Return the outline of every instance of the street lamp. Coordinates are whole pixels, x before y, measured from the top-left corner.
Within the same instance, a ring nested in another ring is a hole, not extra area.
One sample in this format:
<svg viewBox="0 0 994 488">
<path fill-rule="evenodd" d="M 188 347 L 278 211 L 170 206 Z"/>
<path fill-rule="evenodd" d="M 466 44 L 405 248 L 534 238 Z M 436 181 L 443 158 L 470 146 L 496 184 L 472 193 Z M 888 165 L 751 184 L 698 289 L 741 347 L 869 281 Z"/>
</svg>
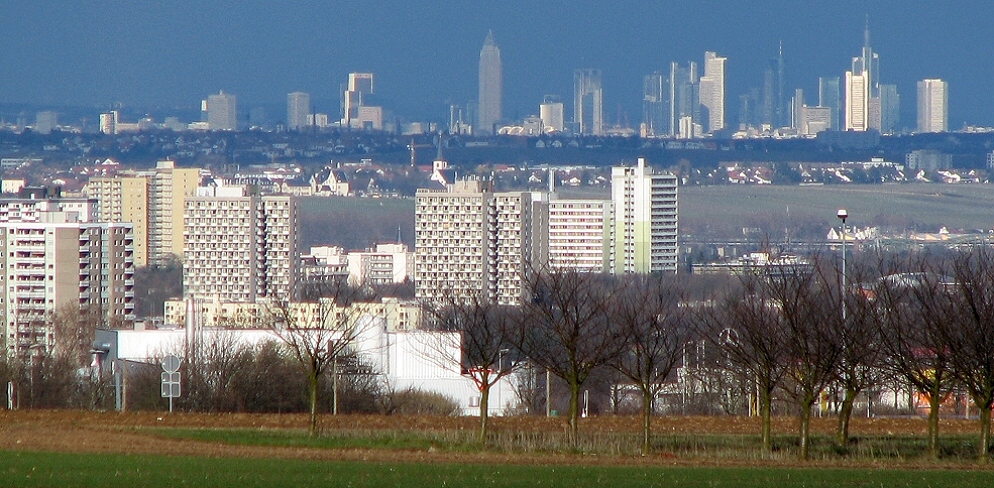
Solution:
<svg viewBox="0 0 994 488">
<path fill-rule="evenodd" d="M 841 284 L 841 307 L 843 320 L 846 320 L 846 304 L 845 300 L 846 296 L 846 245 L 845 222 L 848 216 L 846 209 L 841 209 L 836 213 L 842 224 L 841 228 L 842 248 L 842 261 Z"/>
<path fill-rule="evenodd" d="M 502 388 L 500 383 L 500 379 L 504 375 L 503 364 L 503 360 L 504 354 L 509 352 L 509 349 L 500 349 L 498 353 L 498 370 L 497 372 L 498 378 L 495 384 L 497 387 L 497 393 L 498 405 L 502 412 L 504 406 L 502 400 Z"/>
</svg>

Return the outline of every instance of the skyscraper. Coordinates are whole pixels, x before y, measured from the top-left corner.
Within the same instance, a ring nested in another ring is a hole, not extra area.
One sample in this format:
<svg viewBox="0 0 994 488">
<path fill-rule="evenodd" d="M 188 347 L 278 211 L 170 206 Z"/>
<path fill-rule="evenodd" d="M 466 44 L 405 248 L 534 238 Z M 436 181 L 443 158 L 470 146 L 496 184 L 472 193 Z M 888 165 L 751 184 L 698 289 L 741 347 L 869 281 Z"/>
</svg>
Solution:
<svg viewBox="0 0 994 488">
<path fill-rule="evenodd" d="M 786 97 L 786 90 L 785 86 L 786 80 L 786 68 L 781 44 L 776 58 L 770 60 L 763 73 L 762 104 L 761 123 L 775 129 L 785 127 L 790 124 L 790 111 Z"/>
<path fill-rule="evenodd" d="M 940 79 L 925 79 L 917 83 L 918 98 L 917 103 L 917 132 L 946 132 L 948 128 L 948 83 Z"/>
<path fill-rule="evenodd" d="M 135 265 L 142 267 L 151 264 L 161 264 L 176 258 L 182 258 L 183 248 L 183 224 L 184 198 L 193 194 L 200 182 L 200 170 L 196 168 L 175 168 L 173 161 L 158 161 L 154 169 L 135 172 L 121 172 L 116 175 L 90 178 L 85 190 L 88 197 L 98 199 L 100 220 L 106 222 L 130 222 L 133 227 L 134 246 L 133 253 Z"/>
<path fill-rule="evenodd" d="M 224 93 L 222 89 L 218 94 L 210 94 L 206 102 L 207 120 L 209 130 L 237 130 L 237 124 L 236 99 L 235 95 Z"/>
<path fill-rule="evenodd" d="M 667 107 L 668 89 L 666 77 L 661 72 L 655 72 L 644 77 L 643 88 L 643 100 L 642 137 L 662 136 L 668 133 L 667 121 L 669 111 Z"/>
<path fill-rule="evenodd" d="M 715 132 L 725 127 L 724 104 L 724 64 L 727 58 L 717 56 L 715 52 L 707 51 L 704 57 L 704 75 L 700 80 L 700 102 L 707 110 L 708 132 Z"/>
<path fill-rule="evenodd" d="M 540 116 L 544 128 L 550 129 L 556 131 L 563 131 L 565 127 L 564 107 L 562 102 L 558 96 L 552 95 L 547 95 L 543 98 L 543 102 L 540 106 Z"/>
<path fill-rule="evenodd" d="M 577 69 L 574 73 L 574 123 L 579 134 L 588 135 L 603 135 L 603 106 L 601 76 L 601 69 Z"/>
<path fill-rule="evenodd" d="M 673 61 L 670 66 L 669 89 L 669 108 L 670 112 L 669 123 L 669 136 L 674 137 L 680 135 L 680 121 L 686 117 L 691 118 L 691 124 L 698 121 L 700 117 L 700 106 L 697 64 L 691 61 L 684 67 Z M 689 137 L 688 134 L 682 137 Z"/>
<path fill-rule="evenodd" d="M 840 106 L 839 77 L 819 77 L 819 106 L 831 108 L 830 121 L 832 130 L 840 130 L 839 110 Z"/>
<path fill-rule="evenodd" d="M 846 78 L 845 89 L 846 95 L 845 130 L 862 131 L 866 131 L 869 127 L 869 82 L 868 77 L 864 74 L 858 74 L 851 71 L 846 71 Z"/>
<path fill-rule="evenodd" d="M 499 49 L 494 42 L 492 30 L 487 35 L 480 53 L 479 66 L 479 100 L 478 110 L 479 122 L 477 130 L 480 134 L 492 134 L 494 130 L 494 124 L 502 118 L 502 67 Z"/>
<path fill-rule="evenodd" d="M 63 331 L 53 323 L 53 315 L 63 309 L 76 314 L 81 326 L 88 316 L 101 320 L 112 329 L 130 326 L 135 318 L 133 239 L 130 223 L 96 222 L 96 201 L 92 199 L 5 199 L 0 202 L 0 239 L 5 250 L 0 255 L 0 267 L 5 271 L 0 278 L 0 318 L 7 354 L 27 354 L 37 347 L 50 350 L 54 346 L 73 342 L 72 338 L 58 337 Z M 65 329 L 75 335 L 76 327 Z"/>
<path fill-rule="evenodd" d="M 900 129 L 900 97 L 897 91 L 897 86 L 892 84 L 880 84 L 879 89 L 880 125 L 879 131 L 883 134 L 890 134 L 894 133 Z"/>
<path fill-rule="evenodd" d="M 870 43 L 868 23 L 864 31 L 864 44 L 860 56 L 854 57 L 852 61 L 852 69 L 846 72 L 846 115 L 845 130 L 865 131 L 871 128 L 879 129 L 880 111 L 879 91 L 878 87 L 879 59 L 878 54 L 873 52 Z"/>
<path fill-rule="evenodd" d="M 308 125 L 308 116 L 311 115 L 310 104 L 310 98 L 309 94 L 301 92 L 294 92 L 287 95 L 287 129 L 292 130 L 298 130 Z"/>
<path fill-rule="evenodd" d="M 678 260 L 678 228 L 677 177 L 671 174 L 658 174 L 646 165 L 645 158 L 638 158 L 637 167 L 613 167 L 611 184 L 614 215 L 613 250 L 613 273 L 618 274 L 663 272 L 676 273 Z"/>
</svg>

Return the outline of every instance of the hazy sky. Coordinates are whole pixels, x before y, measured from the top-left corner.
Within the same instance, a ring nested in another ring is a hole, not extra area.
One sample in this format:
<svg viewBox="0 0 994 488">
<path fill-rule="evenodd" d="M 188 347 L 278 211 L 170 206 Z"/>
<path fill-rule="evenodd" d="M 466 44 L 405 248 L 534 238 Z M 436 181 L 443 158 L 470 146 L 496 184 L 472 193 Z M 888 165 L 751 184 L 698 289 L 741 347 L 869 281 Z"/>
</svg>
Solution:
<svg viewBox="0 0 994 488">
<path fill-rule="evenodd" d="M 322 111 L 337 111 L 338 88 L 350 71 L 373 71 L 379 100 L 400 115 L 443 120 L 448 102 L 463 103 L 476 97 L 478 55 L 488 29 L 493 29 L 504 65 L 504 113 L 507 118 L 535 113 L 543 94 L 562 94 L 571 115 L 572 70 L 580 67 L 603 69 L 605 119 L 613 125 L 620 106 L 634 127 L 641 120 L 641 76 L 675 61 L 702 60 L 705 49 L 726 57 L 726 112 L 733 118 L 738 106 L 738 95 L 761 83 L 762 68 L 782 40 L 788 65 L 788 86 L 805 88 L 809 105 L 817 103 L 817 76 L 841 76 L 860 49 L 865 18 L 869 14 L 873 48 L 881 58 L 881 82 L 898 84 L 904 125 L 914 125 L 916 80 L 942 77 L 950 83 L 950 128 L 958 128 L 964 123 L 994 125 L 994 37 L 991 33 L 994 3 L 988 0 L 890 1 L 707 0 L 607 1 L 506 0 L 493 1 L 221 0 L 127 1 L 121 0 L 0 0 L 0 103 L 107 106 L 116 102 L 132 106 L 196 106 L 207 94 L 222 89 L 237 95 L 242 109 L 257 104 L 283 104 L 288 91 L 309 91 Z"/>
</svg>

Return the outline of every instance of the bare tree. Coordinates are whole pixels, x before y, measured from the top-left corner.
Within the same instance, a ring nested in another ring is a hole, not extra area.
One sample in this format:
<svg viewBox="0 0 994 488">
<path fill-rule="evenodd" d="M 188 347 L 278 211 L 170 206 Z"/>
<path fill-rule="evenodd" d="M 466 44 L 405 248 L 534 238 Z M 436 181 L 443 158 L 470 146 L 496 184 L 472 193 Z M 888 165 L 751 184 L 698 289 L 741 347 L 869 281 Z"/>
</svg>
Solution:
<svg viewBox="0 0 994 488">
<path fill-rule="evenodd" d="M 956 306 L 951 310 L 955 314 L 954 321 L 945 329 L 953 375 L 970 396 L 979 411 L 980 434 L 978 448 L 980 462 L 987 463 L 991 444 L 991 410 L 994 405 L 994 253 L 987 247 L 977 247 L 955 256 L 951 268 L 954 284 L 944 289 L 952 295 L 951 300 Z"/>
<path fill-rule="evenodd" d="M 780 386 L 787 371 L 786 352 L 783 346 L 786 340 L 786 331 L 777 311 L 773 296 L 766 284 L 766 278 L 759 275 L 743 275 L 735 287 L 725 290 L 722 296 L 711 299 L 706 307 L 701 309 L 698 319 L 701 335 L 723 350 L 730 365 L 755 381 L 757 396 L 757 409 L 761 418 L 761 436 L 763 449 L 768 452 L 772 450 L 771 423 L 772 402 L 774 391 Z"/>
<path fill-rule="evenodd" d="M 883 309 L 875 302 L 872 284 L 876 276 L 870 273 L 870 268 L 857 262 L 849 264 L 847 275 L 847 289 L 843 290 L 840 300 L 844 300 L 844 315 L 838 324 L 842 327 L 836 335 L 839 341 L 841 355 L 836 373 L 836 381 L 842 391 L 842 400 L 839 410 L 836 434 L 836 443 L 840 446 L 848 446 L 850 421 L 856 398 L 860 393 L 882 381 L 880 324 L 884 320 Z M 872 286 L 866 287 L 863 283 L 868 283 Z"/>
<path fill-rule="evenodd" d="M 682 346 L 691 337 L 687 310 L 680 306 L 680 289 L 675 277 L 658 275 L 634 276 L 625 277 L 625 285 L 608 306 L 624 341 L 624 350 L 610 362 L 611 366 L 637 387 L 642 397 L 643 433 L 642 453 L 647 456 L 651 447 L 651 417 L 654 411 L 656 398 L 680 359 Z"/>
<path fill-rule="evenodd" d="M 511 351 L 519 308 L 501 305 L 481 295 L 458 297 L 450 294 L 438 301 L 425 304 L 423 316 L 427 325 L 437 333 L 427 335 L 432 343 L 428 347 L 438 354 L 438 359 L 446 364 L 460 364 L 470 375 L 480 393 L 480 403 L 479 407 L 480 425 L 478 439 L 481 444 L 486 443 L 491 388 L 514 371 L 515 362 L 505 355 Z M 461 352 L 461 357 L 451 357 L 454 351 Z"/>
<path fill-rule="evenodd" d="M 304 371 L 308 384 L 310 417 L 309 426 L 311 435 L 317 435 L 317 416 L 319 380 L 324 373 L 337 362 L 340 357 L 349 356 L 356 341 L 375 323 L 372 319 L 360 320 L 367 311 L 373 297 L 371 291 L 366 287 L 350 285 L 346 276 L 318 282 L 300 292 L 300 300 L 295 302 L 278 298 L 272 293 L 267 312 L 269 322 L 274 333 L 286 346 L 290 354 Z"/>
<path fill-rule="evenodd" d="M 947 341 L 949 320 L 955 307 L 946 290 L 951 284 L 946 274 L 946 265 L 941 259 L 925 254 L 910 257 L 906 262 L 882 263 L 881 279 L 874 292 L 884 312 L 880 333 L 881 343 L 885 352 L 884 365 L 895 375 L 903 378 L 918 392 L 929 400 L 928 430 L 928 447 L 931 458 L 938 458 L 939 410 L 942 398 L 951 391 L 953 379 L 950 351 Z"/>
<path fill-rule="evenodd" d="M 251 359 L 248 349 L 237 343 L 234 331 L 223 329 L 212 329 L 204 332 L 202 340 L 195 341 L 193 347 L 187 353 L 187 360 L 184 366 L 186 377 L 186 393 L 182 400 L 185 405 L 194 410 L 213 412 L 235 410 L 237 403 L 237 392 L 233 387 L 237 373 L 245 368 Z"/>
<path fill-rule="evenodd" d="M 816 259 L 813 269 L 795 268 L 783 272 L 767 280 L 765 285 L 772 300 L 784 333 L 784 347 L 787 361 L 785 389 L 790 393 L 799 408 L 799 446 L 798 457 L 803 460 L 808 459 L 810 446 L 810 422 L 813 406 L 823 392 L 834 379 L 841 352 L 838 332 L 841 316 L 838 304 L 838 295 L 832 293 L 834 274 L 830 274 L 824 262 Z"/>
<path fill-rule="evenodd" d="M 581 389 L 593 370 L 606 365 L 619 354 L 623 346 L 622 336 L 613 322 L 608 305 L 617 296 L 618 284 L 612 278 L 571 268 L 552 270 L 537 270 L 526 277 L 527 295 L 531 298 L 523 304 L 516 342 L 523 355 L 565 382 L 569 390 L 568 422 L 570 439 L 575 443 L 578 438 L 579 399 Z"/>
</svg>

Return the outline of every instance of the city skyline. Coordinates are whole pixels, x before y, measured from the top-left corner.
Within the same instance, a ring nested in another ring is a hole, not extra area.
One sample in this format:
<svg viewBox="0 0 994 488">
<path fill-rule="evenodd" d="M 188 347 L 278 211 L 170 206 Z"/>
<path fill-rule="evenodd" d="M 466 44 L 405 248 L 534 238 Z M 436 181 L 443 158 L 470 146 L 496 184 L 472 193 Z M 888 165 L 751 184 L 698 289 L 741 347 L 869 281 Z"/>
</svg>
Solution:
<svg viewBox="0 0 994 488">
<path fill-rule="evenodd" d="M 867 14 L 875 51 L 884 54 L 886 67 L 879 79 L 911 98 L 918 80 L 940 78 L 953 85 L 956 96 L 950 103 L 950 129 L 964 123 L 994 125 L 986 79 L 994 75 L 994 68 L 967 60 L 966 56 L 991 44 L 980 20 L 987 5 L 930 10 L 881 2 L 840 2 L 829 5 L 799 6 L 785 1 L 759 5 L 628 5 L 612 9 L 589 2 L 570 2 L 570 16 L 552 16 L 563 4 L 534 5 L 514 2 L 501 6 L 429 7 L 409 9 L 344 2 L 332 6 L 301 0 L 285 10 L 259 4 L 225 22 L 212 20 L 230 6 L 196 2 L 182 6 L 145 7 L 114 2 L 99 6 L 71 6 L 57 11 L 10 3 L 0 26 L 11 33 L 11 45 L 0 56 L 0 103 L 110 107 L 117 103 L 128 106 L 195 105 L 205 94 L 223 90 L 237 95 L 243 105 L 278 104 L 292 91 L 310 92 L 315 105 L 339 99 L 337 80 L 354 71 L 375 72 L 380 80 L 379 104 L 409 118 L 444 121 L 450 104 L 476 100 L 479 39 L 491 29 L 500 40 L 504 75 L 504 117 L 516 119 L 536 112 L 544 94 L 570 97 L 572 70 L 583 68 L 603 70 L 605 124 L 614 124 L 622 112 L 635 128 L 640 117 L 643 77 L 674 61 L 701 60 L 701 52 L 714 51 L 726 58 L 726 127 L 736 120 L 737 97 L 762 84 L 763 66 L 777 54 L 781 41 L 788 68 L 785 94 L 797 88 L 816 94 L 818 78 L 842 76 L 860 47 Z M 338 32 L 313 26 L 343 9 L 356 7 L 356 25 Z M 902 126 L 914 127 L 915 103 L 901 104 Z M 291 20 L 299 24 L 301 33 L 283 34 L 276 25 Z M 510 11 L 529 14 L 506 20 Z M 126 17 L 134 21 L 125 26 L 114 20 Z M 67 36 L 88 42 L 67 42 Z M 335 113 L 324 106 L 314 110 Z"/>
</svg>

